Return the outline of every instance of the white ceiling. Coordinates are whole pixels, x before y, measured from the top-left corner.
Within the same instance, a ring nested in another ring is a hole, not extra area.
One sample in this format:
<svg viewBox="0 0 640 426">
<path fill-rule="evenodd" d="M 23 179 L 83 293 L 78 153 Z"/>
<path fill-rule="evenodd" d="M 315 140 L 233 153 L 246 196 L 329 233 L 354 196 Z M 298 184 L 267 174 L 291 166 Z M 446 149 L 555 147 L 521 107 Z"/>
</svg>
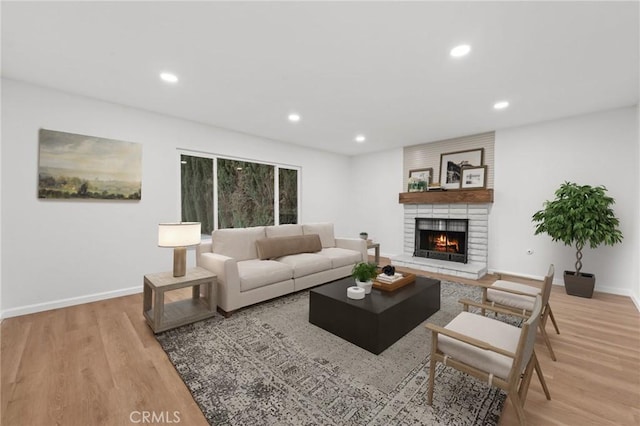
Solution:
<svg viewBox="0 0 640 426">
<path fill-rule="evenodd" d="M 427 142 L 639 103 L 639 2 L 187 2 L 2 2 L 2 76 L 82 95 L 270 138 L 349 155 Z M 468 57 L 455 59 L 448 55 L 451 48 L 463 42 L 473 47 Z M 168 70 L 180 76 L 179 84 L 169 85 L 159 80 L 159 72 Z M 491 105 L 505 98 L 512 105 L 506 110 L 494 111 Z M 286 119 L 291 111 L 299 112 L 303 119 L 294 125 Z M 367 135 L 367 142 L 358 145 L 353 139 L 358 132 Z"/>
</svg>

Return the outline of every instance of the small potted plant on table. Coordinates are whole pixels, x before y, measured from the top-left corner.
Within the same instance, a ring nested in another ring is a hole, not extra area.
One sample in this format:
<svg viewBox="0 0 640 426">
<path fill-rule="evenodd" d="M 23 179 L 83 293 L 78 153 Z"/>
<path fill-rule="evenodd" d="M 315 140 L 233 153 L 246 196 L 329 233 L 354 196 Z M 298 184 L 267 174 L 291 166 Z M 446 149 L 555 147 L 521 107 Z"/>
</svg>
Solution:
<svg viewBox="0 0 640 426">
<path fill-rule="evenodd" d="M 377 275 L 377 266 L 373 263 L 364 262 L 360 262 L 355 264 L 352 270 L 352 277 L 355 278 L 357 286 L 362 288 L 365 290 L 365 294 L 369 294 L 371 291 L 373 283 L 372 281 Z"/>
<path fill-rule="evenodd" d="M 606 195 L 606 190 L 604 186 L 592 187 L 588 185 L 581 186 L 570 182 L 564 182 L 555 193 L 557 199 L 544 202 L 544 209 L 537 212 L 533 215 L 533 221 L 537 223 L 534 234 L 546 233 L 551 236 L 553 241 L 562 241 L 566 246 L 576 246 L 576 271 L 564 271 L 565 289 L 567 294 L 588 298 L 592 297 L 595 284 L 595 275 L 581 272 L 582 266 L 582 250 L 587 243 L 592 249 L 602 244 L 611 245 L 621 242 L 623 236 L 618 227 L 619 221 L 615 216 L 611 207 L 615 202 L 613 198 Z"/>
</svg>

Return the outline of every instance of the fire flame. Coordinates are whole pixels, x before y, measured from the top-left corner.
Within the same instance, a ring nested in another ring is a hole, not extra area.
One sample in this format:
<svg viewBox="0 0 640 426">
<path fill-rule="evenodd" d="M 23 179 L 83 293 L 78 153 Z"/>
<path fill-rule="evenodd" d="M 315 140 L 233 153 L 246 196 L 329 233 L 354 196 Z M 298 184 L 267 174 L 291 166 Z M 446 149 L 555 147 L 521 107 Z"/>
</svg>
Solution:
<svg viewBox="0 0 640 426">
<path fill-rule="evenodd" d="M 449 239 L 448 241 L 445 234 L 440 234 L 434 238 L 434 250 L 444 252 L 448 252 L 459 253 L 459 243 L 457 239 Z"/>
</svg>

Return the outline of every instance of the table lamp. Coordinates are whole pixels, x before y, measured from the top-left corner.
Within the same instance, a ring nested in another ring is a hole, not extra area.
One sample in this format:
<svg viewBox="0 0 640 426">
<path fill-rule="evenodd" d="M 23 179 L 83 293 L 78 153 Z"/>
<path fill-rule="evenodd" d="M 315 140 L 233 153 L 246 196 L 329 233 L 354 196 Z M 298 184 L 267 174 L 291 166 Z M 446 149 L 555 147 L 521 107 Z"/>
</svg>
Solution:
<svg viewBox="0 0 640 426">
<path fill-rule="evenodd" d="M 197 222 L 182 222 L 178 223 L 163 223 L 159 224 L 158 239 L 158 247 L 174 247 L 173 277 L 183 277 L 186 273 L 186 247 L 199 244 L 201 240 L 201 223 Z"/>
</svg>

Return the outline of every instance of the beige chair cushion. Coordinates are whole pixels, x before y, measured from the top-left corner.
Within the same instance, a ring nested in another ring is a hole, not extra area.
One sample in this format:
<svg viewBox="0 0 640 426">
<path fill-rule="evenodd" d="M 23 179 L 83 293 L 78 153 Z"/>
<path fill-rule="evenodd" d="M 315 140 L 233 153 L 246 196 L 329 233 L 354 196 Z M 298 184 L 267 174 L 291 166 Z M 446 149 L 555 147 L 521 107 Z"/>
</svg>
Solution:
<svg viewBox="0 0 640 426">
<path fill-rule="evenodd" d="M 256 245 L 258 258 L 262 260 L 279 258 L 283 256 L 291 255 L 301 253 L 308 253 L 319 252 L 322 248 L 319 236 L 315 233 L 310 235 L 303 235 L 265 238 L 256 240 Z"/>
<path fill-rule="evenodd" d="M 288 280 L 293 278 L 293 271 L 290 266 L 280 262 L 268 260 L 251 259 L 237 262 L 238 272 L 240 280 L 240 291 L 246 291 Z"/>
<path fill-rule="evenodd" d="M 303 235 L 302 225 L 294 224 L 284 224 L 286 225 L 267 226 L 265 229 L 267 238 L 276 237 Z"/>
<path fill-rule="evenodd" d="M 530 311 L 533 309 L 536 294 L 540 294 L 541 289 L 531 286 L 514 282 L 502 280 L 498 280 L 492 284 L 492 286 L 487 289 L 487 297 L 488 301 L 519 309 L 524 309 Z M 493 287 L 498 288 L 504 288 L 530 294 L 532 295 L 531 297 L 499 291 L 492 290 Z"/>
<path fill-rule="evenodd" d="M 336 247 L 334 232 L 334 228 L 332 223 L 314 223 L 310 224 L 303 224 L 303 232 L 305 235 L 312 234 L 318 234 L 320 238 L 323 248 Z"/>
<path fill-rule="evenodd" d="M 289 265 L 293 270 L 293 277 L 297 278 L 332 269 L 331 268 L 331 260 L 327 257 L 312 253 L 301 253 L 299 254 L 290 255 L 278 258 L 277 261 Z"/>
<path fill-rule="evenodd" d="M 323 248 L 319 253 L 319 254 L 328 258 L 331 260 L 331 264 L 333 269 L 357 263 L 362 261 L 362 253 L 354 250 L 332 247 L 334 248 Z"/>
<path fill-rule="evenodd" d="M 212 236 L 212 252 L 233 258 L 238 261 L 257 259 L 256 240 L 265 237 L 265 230 L 263 226 L 258 227 L 221 229 L 213 231 Z"/>
<path fill-rule="evenodd" d="M 515 354 L 521 333 L 521 329 L 496 320 L 467 312 L 460 312 L 445 328 L 474 338 L 511 352 Z M 438 347 L 445 355 L 484 371 L 489 372 L 500 378 L 507 380 L 512 366 L 513 359 L 491 351 L 481 349 L 443 335 L 438 335 Z"/>
</svg>

